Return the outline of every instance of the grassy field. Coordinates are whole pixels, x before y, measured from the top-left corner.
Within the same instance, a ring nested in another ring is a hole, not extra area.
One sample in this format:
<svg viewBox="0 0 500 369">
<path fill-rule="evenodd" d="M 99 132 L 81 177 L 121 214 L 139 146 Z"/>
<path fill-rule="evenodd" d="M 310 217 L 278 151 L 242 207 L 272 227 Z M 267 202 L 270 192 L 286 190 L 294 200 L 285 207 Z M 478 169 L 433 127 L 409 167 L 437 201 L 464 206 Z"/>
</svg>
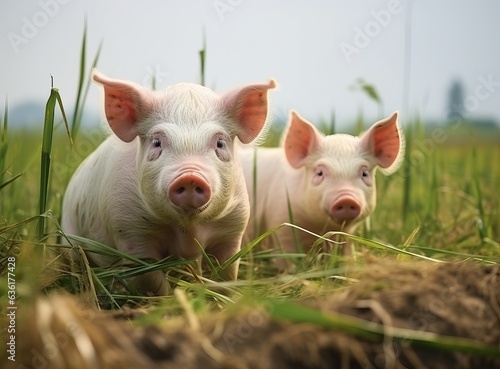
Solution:
<svg viewBox="0 0 500 369">
<path fill-rule="evenodd" d="M 451 126 L 443 128 L 430 128 L 410 122 L 405 125 L 407 140 L 407 150 L 405 162 L 400 170 L 390 177 L 377 175 L 378 204 L 368 223 L 358 229 L 357 234 L 366 240 L 358 240 L 356 245 L 357 253 L 356 263 L 364 263 L 366 258 L 416 258 L 403 252 L 411 253 L 439 260 L 460 260 L 473 259 L 494 263 L 498 262 L 500 222 L 498 190 L 500 186 L 500 168 L 494 164 L 500 157 L 499 133 L 494 131 L 485 139 L 469 140 L 474 133 L 472 125 L 463 124 L 458 130 Z M 54 131 L 49 182 L 47 193 L 45 236 L 41 241 L 37 232 L 40 199 L 42 132 L 35 129 L 18 130 L 8 129 L 3 148 L 7 149 L 3 157 L 2 188 L 0 194 L 1 217 L 0 239 L 2 243 L 0 253 L 1 258 L 29 249 L 44 248 L 48 251 L 61 249 L 57 244 L 60 233 L 58 223 L 61 213 L 61 204 L 67 182 L 78 165 L 105 137 L 101 128 L 97 127 L 79 131 L 72 146 L 61 122 Z M 277 273 L 269 262 L 267 253 L 259 250 L 257 243 L 243 259 L 240 275 L 242 280 L 267 277 Z M 325 270 L 332 266 L 336 268 L 346 262 L 340 255 L 319 261 L 315 267 Z M 436 129 L 445 132 L 438 143 L 434 138 Z M 61 288 L 66 287 L 67 279 L 63 279 Z"/>
<path fill-rule="evenodd" d="M 28 303 L 32 297 L 50 291 L 65 291 L 82 294 L 83 298 L 98 308 L 118 309 L 122 306 L 147 307 L 150 312 L 143 320 L 154 323 L 165 316 L 186 314 L 184 297 L 195 312 L 229 309 L 239 303 L 269 297 L 292 302 L 306 300 L 312 296 L 327 296 L 342 290 L 353 282 L 351 276 L 354 270 L 361 270 L 380 260 L 402 263 L 423 260 L 429 263 L 472 260 L 484 264 L 500 263 L 500 199 L 497 192 L 500 187 L 500 134 L 498 129 L 485 133 L 472 124 L 464 122 L 430 127 L 416 121 L 403 121 L 407 149 L 405 161 L 399 171 L 390 177 L 377 176 L 378 202 L 377 209 L 368 222 L 359 228 L 353 239 L 356 251 L 353 257 L 345 258 L 338 252 L 326 255 L 315 249 L 308 255 L 296 255 L 297 274 L 285 274 L 278 272 L 273 265 L 269 252 L 260 249 L 258 238 L 243 248 L 239 279 L 236 283 L 202 280 L 194 274 L 192 265 L 178 260 L 168 260 L 158 263 L 166 271 L 168 280 L 185 293 L 161 298 L 137 296 L 122 282 L 128 272 L 141 273 L 159 265 L 146 262 L 126 268 L 91 268 L 84 264 L 76 266 L 64 256 L 69 247 L 61 244 L 63 235 L 59 227 L 64 190 L 75 168 L 105 138 L 100 128 L 74 129 L 72 145 L 63 123 L 56 123 L 54 130 L 49 129 L 50 141 L 42 131 L 42 122 L 37 128 L 20 130 L 10 127 L 4 116 L 0 138 L 0 294 L 4 300 L 9 289 L 7 281 L 8 261 L 15 257 L 16 295 L 20 304 Z M 89 241 L 77 242 L 72 239 L 74 247 L 93 247 L 105 251 L 105 247 Z M 335 239 L 345 240 L 344 236 L 338 235 Z M 366 127 L 372 122 L 360 122 Z"/>
</svg>

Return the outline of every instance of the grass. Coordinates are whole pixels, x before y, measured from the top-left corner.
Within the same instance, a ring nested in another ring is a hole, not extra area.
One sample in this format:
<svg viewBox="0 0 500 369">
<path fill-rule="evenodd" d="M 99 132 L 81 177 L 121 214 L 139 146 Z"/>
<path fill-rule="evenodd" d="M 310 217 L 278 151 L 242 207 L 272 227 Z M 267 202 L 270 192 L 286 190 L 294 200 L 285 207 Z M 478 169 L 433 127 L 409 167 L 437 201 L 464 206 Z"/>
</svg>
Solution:
<svg viewBox="0 0 500 369">
<path fill-rule="evenodd" d="M 500 183 L 500 170 L 495 166 L 491 166 L 491 157 L 499 157 L 500 148 L 494 144 L 469 143 L 465 147 L 463 143 L 453 142 L 437 145 L 429 155 L 425 155 L 419 147 L 417 138 L 407 135 L 412 141 L 406 143 L 410 151 L 402 169 L 390 177 L 377 176 L 378 194 L 377 208 L 371 219 L 371 241 L 398 246 L 403 250 L 412 250 L 425 256 L 449 259 L 453 253 L 457 259 L 466 258 L 470 255 L 481 255 L 484 260 L 497 261 L 500 224 L 498 210 L 500 206 L 496 193 Z M 53 133 L 52 166 L 50 186 L 43 185 L 40 192 L 47 200 L 43 208 L 38 208 L 38 188 L 36 184 L 47 180 L 47 169 L 37 168 L 37 157 L 47 157 L 48 153 L 43 147 L 41 133 L 11 130 L 1 134 L 8 137 L 9 147 L 2 164 L 7 169 L 3 174 L 1 196 L 3 229 L 9 229 L 1 234 L 6 241 L 18 237 L 35 243 L 43 237 L 32 229 L 33 223 L 25 220 L 49 210 L 46 245 L 54 248 L 59 230 L 57 223 L 61 210 L 61 200 L 69 175 L 84 157 L 74 152 L 87 137 L 77 137 L 73 148 L 61 123 Z M 251 251 L 245 252 L 241 275 L 245 275 L 245 261 L 251 252 L 254 263 L 266 262 L 269 257 L 265 252 L 260 254 L 252 249 L 259 243 L 257 239 L 251 246 Z M 371 253 L 384 257 L 388 249 L 371 245 L 363 246 Z M 366 237 L 366 227 L 360 227 L 358 234 Z M 263 275 L 268 274 L 265 269 L 270 267 L 263 263 Z M 412 242 L 405 243 L 411 237 Z M 12 229 L 15 224 L 20 225 Z"/>
<path fill-rule="evenodd" d="M 8 105 L 6 101 L 0 128 L 0 273 L 4 276 L 7 257 L 16 256 L 17 295 L 26 302 L 33 295 L 53 290 L 63 290 L 81 294 L 100 308 L 119 309 L 124 303 L 153 306 L 149 319 L 157 319 L 166 314 L 177 315 L 185 313 L 176 295 L 160 298 L 139 296 L 126 284 L 127 277 L 159 269 L 167 271 L 167 279 L 184 291 L 194 311 L 224 308 L 252 296 L 286 300 L 290 309 L 275 313 L 284 318 L 293 312 L 292 322 L 315 318 L 294 304 L 308 296 L 335 293 L 350 283 L 349 270 L 354 266 L 361 268 L 373 259 L 407 260 L 425 259 L 432 262 L 470 260 L 495 264 L 500 262 L 500 200 L 497 195 L 500 184 L 500 167 L 494 164 L 500 156 L 499 132 L 496 140 L 468 139 L 475 132 L 474 127 L 465 123 L 446 127 L 447 138 L 442 143 L 432 139 L 437 128 L 425 126 L 420 119 L 405 122 L 407 154 L 402 168 L 391 177 L 377 176 L 378 206 L 370 221 L 352 237 L 359 256 L 351 261 L 335 253 L 326 255 L 314 247 L 308 255 L 299 252 L 280 256 L 296 260 L 298 268 L 295 274 L 280 274 L 270 261 L 270 252 L 258 248 L 262 239 L 272 236 L 276 229 L 268 230 L 259 237 L 243 247 L 239 254 L 222 265 L 218 265 L 204 254 L 215 280 L 211 280 L 198 276 L 193 261 L 170 258 L 160 261 L 138 260 L 97 242 L 63 234 L 59 226 L 63 193 L 71 175 L 78 165 L 104 138 L 98 130 L 90 134 L 81 130 L 80 120 L 88 87 L 90 69 L 85 68 L 86 45 L 84 32 L 78 96 L 69 137 L 62 122 L 54 124 L 57 100 L 62 111 L 63 105 L 56 89 L 50 86 L 44 130 L 16 130 L 8 125 Z M 90 267 L 85 262 L 75 265 L 63 256 L 71 248 L 82 254 L 89 250 L 127 260 L 127 266 Z M 241 256 L 239 280 L 235 282 L 219 282 L 216 277 L 225 267 Z M 334 114 L 324 126 L 325 131 L 333 132 L 337 129 Z M 428 337 L 415 335 L 415 340 L 423 340 L 425 344 L 451 345 L 448 341 L 427 342 Z M 337 318 L 318 316 L 319 323 L 329 327 Z M 353 126 L 368 127 L 361 113 Z M 7 283 L 1 278 L 0 295 L 6 296 Z M 199 56 L 204 66 L 206 47 L 205 43 Z M 371 85 L 368 92 L 380 99 Z M 100 48 L 91 65 L 97 65 Z M 154 306 L 163 310 L 156 318 Z M 358 329 L 357 322 L 352 322 L 350 329 Z M 41 257 L 38 248 L 47 250 Z M 380 327 L 372 327 L 376 335 Z M 471 343 L 470 350 L 478 349 Z M 465 341 L 456 344 L 468 346 Z M 295 232 L 308 231 L 296 228 Z M 202 67 L 202 82 L 205 75 Z"/>
</svg>

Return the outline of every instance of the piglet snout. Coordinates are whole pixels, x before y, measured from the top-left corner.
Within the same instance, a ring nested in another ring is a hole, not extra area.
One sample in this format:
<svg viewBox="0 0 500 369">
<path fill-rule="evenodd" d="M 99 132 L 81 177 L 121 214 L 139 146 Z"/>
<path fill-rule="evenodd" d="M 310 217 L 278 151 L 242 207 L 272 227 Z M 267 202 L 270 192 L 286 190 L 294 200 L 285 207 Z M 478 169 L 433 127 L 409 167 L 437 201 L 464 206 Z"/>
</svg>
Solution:
<svg viewBox="0 0 500 369">
<path fill-rule="evenodd" d="M 331 215 L 333 219 L 340 222 L 349 221 L 353 220 L 359 216 L 361 211 L 361 207 L 359 203 L 352 197 L 347 195 L 339 196 L 333 204 L 331 210 Z"/>
<path fill-rule="evenodd" d="M 191 172 L 182 174 L 174 180 L 168 189 L 168 195 L 172 203 L 183 209 L 188 210 L 199 209 L 209 201 L 211 196 L 211 190 L 209 185 L 205 179 L 193 172 Z"/>
</svg>

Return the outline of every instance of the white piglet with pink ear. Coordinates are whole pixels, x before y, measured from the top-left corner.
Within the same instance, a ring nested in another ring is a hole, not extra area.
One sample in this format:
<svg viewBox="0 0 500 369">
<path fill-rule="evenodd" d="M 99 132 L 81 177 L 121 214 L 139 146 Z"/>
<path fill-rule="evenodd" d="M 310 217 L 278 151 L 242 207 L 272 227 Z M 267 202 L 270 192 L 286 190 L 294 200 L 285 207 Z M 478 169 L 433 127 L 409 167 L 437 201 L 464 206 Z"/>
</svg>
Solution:
<svg viewBox="0 0 500 369">
<path fill-rule="evenodd" d="M 310 123 L 292 110 L 281 148 L 261 148 L 254 150 L 242 149 L 240 156 L 244 170 L 252 211 L 246 234 L 249 240 L 270 229 L 283 223 L 292 221 L 296 225 L 320 235 L 330 231 L 344 231 L 350 233 L 367 217 L 372 213 L 376 205 L 375 172 L 378 167 L 387 175 L 397 170 L 404 155 L 404 141 L 398 125 L 398 117 L 397 113 L 372 125 L 366 132 L 359 137 L 343 134 L 324 136 Z M 276 234 L 279 246 L 289 253 L 295 251 L 295 237 L 290 227 L 283 227 Z M 318 237 L 296 230 L 296 236 L 306 251 Z"/>
<path fill-rule="evenodd" d="M 111 79 L 94 70 L 93 79 L 104 87 L 106 117 L 113 134 L 104 142 L 80 165 L 68 185 L 63 204 L 62 227 L 65 232 L 95 240 L 139 258 L 163 259 L 171 254 L 186 258 L 200 257 L 197 240 L 207 253 L 222 263 L 239 251 L 250 210 L 241 166 L 235 155 L 234 144 L 235 136 L 245 143 L 251 142 L 264 128 L 268 114 L 267 91 L 275 87 L 275 83 L 248 85 L 220 96 L 209 89 L 198 85 L 185 83 L 174 85 L 162 91 L 154 92 L 132 82 Z M 163 272 L 156 271 L 134 278 L 134 285 L 143 293 L 165 294 L 169 290 Z M 112 260 L 94 253 L 87 256 L 98 265 L 108 265 Z M 227 279 L 236 279 L 239 265 L 236 261 L 226 271 Z"/>
</svg>

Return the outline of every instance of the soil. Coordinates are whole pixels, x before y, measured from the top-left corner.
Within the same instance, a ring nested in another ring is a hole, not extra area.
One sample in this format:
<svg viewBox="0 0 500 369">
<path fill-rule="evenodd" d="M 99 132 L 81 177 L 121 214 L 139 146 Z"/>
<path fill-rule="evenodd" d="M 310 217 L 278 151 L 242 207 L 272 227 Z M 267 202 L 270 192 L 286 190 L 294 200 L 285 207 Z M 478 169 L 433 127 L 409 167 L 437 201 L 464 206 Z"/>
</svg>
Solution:
<svg viewBox="0 0 500 369">
<path fill-rule="evenodd" d="M 138 326 L 124 319 L 117 319 L 115 314 L 82 308 L 74 297 L 55 295 L 48 298 L 38 298 L 18 321 L 19 329 L 16 339 L 16 362 L 4 358 L 2 368 L 53 368 L 57 369 L 102 368 L 188 368 L 263 369 L 300 368 L 500 368 L 500 266 L 473 263 L 443 264 L 418 263 L 375 264 L 354 277 L 361 281 L 329 297 L 310 298 L 304 304 L 317 310 L 347 315 L 382 324 L 385 328 L 396 327 L 470 339 L 496 349 L 496 355 L 484 356 L 478 354 L 431 348 L 406 340 L 396 340 L 387 335 L 383 341 L 361 338 L 338 329 L 329 329 L 309 323 L 294 323 L 272 319 L 268 313 L 273 311 L 270 306 L 237 312 L 213 313 L 194 322 L 181 318 L 163 325 Z"/>
</svg>

